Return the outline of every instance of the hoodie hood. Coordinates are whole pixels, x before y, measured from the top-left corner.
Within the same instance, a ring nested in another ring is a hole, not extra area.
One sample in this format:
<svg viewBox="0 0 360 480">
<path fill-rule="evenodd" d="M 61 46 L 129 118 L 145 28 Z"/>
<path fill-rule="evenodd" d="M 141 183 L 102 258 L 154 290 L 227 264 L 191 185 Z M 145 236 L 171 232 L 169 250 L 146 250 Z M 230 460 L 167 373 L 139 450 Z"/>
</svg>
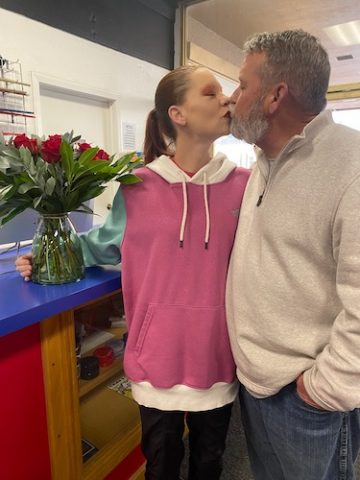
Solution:
<svg viewBox="0 0 360 480">
<path fill-rule="evenodd" d="M 208 164 L 203 167 L 191 177 L 182 170 L 172 161 L 170 157 L 163 155 L 147 165 L 148 168 L 156 173 L 163 178 L 169 183 L 178 183 L 183 181 L 199 185 L 204 185 L 204 176 L 205 174 L 207 184 L 213 184 L 222 182 L 236 167 L 236 164 L 227 159 L 227 157 L 222 153 L 217 153 Z"/>
<path fill-rule="evenodd" d="M 188 197 L 186 184 L 190 183 L 203 186 L 203 194 L 205 223 L 204 242 L 204 248 L 208 249 L 210 234 L 210 217 L 208 195 L 208 185 L 219 183 L 225 180 L 227 177 L 236 167 L 234 163 L 228 160 L 224 154 L 218 153 L 214 158 L 191 177 L 182 170 L 172 161 L 170 157 L 163 155 L 146 166 L 171 184 L 182 182 L 183 209 L 181 223 L 179 229 L 179 245 L 182 249 L 184 245 L 184 237 L 186 225 L 188 208 Z"/>
</svg>

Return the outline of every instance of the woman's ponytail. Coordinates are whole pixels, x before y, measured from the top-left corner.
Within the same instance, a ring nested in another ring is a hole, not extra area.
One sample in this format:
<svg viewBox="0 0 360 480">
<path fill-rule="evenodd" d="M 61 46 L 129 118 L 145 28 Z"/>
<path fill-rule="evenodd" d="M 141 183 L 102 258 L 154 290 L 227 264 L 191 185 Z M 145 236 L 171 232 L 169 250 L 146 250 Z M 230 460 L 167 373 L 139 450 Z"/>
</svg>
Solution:
<svg viewBox="0 0 360 480">
<path fill-rule="evenodd" d="M 160 127 L 159 121 L 157 117 L 156 109 L 152 109 L 147 118 L 145 133 L 144 148 L 144 156 L 145 164 L 152 162 L 155 158 L 159 156 L 164 154 L 168 154 L 167 144 L 166 143 L 164 137 L 161 132 Z"/>
</svg>

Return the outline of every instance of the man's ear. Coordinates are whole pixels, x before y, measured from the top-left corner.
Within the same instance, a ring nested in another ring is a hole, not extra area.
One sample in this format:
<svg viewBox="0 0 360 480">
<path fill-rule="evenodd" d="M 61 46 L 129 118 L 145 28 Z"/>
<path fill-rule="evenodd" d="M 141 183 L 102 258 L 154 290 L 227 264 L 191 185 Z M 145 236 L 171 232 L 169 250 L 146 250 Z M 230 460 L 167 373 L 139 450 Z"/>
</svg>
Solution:
<svg viewBox="0 0 360 480">
<path fill-rule="evenodd" d="M 186 119 L 183 114 L 181 107 L 175 105 L 171 106 L 170 106 L 168 110 L 168 114 L 172 122 L 178 125 L 185 126 L 186 124 Z"/>
<path fill-rule="evenodd" d="M 283 100 L 287 97 L 288 93 L 288 86 L 285 82 L 281 82 L 277 84 L 276 84 L 273 88 L 269 93 L 266 108 L 267 106 L 267 111 L 270 115 L 271 114 L 275 113 L 281 104 Z"/>
</svg>

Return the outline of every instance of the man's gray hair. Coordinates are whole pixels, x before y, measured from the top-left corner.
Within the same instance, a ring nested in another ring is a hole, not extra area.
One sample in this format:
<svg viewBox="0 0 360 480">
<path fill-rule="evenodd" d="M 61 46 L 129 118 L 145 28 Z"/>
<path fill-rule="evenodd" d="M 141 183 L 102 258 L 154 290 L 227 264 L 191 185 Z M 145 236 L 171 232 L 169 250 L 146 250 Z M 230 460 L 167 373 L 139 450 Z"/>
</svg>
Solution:
<svg viewBox="0 0 360 480">
<path fill-rule="evenodd" d="M 326 93 L 328 88 L 330 72 L 329 56 L 316 37 L 301 30 L 291 30 L 272 33 L 267 32 L 256 34 L 248 39 L 244 45 L 245 54 L 265 53 L 266 57 L 264 66 L 259 73 L 264 88 L 281 81 L 287 83 L 290 93 L 304 110 L 314 113 L 318 113 L 326 107 Z"/>
</svg>

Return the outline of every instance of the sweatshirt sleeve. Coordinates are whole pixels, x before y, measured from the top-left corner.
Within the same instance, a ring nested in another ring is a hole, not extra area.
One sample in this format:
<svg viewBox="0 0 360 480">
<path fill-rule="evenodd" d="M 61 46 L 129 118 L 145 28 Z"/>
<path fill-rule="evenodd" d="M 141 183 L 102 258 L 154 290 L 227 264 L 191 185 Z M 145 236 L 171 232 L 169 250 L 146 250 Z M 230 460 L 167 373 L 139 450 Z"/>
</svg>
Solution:
<svg viewBox="0 0 360 480">
<path fill-rule="evenodd" d="M 112 207 L 104 223 L 92 229 L 87 233 L 80 235 L 81 244 L 83 252 L 84 260 L 86 266 L 104 264 L 117 265 L 121 260 L 120 247 L 124 234 L 126 223 L 126 214 L 123 196 L 120 187 L 117 192 L 114 198 Z"/>
<path fill-rule="evenodd" d="M 360 175 L 354 179 L 343 195 L 334 217 L 333 228 L 333 254 L 336 265 L 336 287 L 338 296 L 342 305 L 342 309 L 334 321 L 328 344 L 318 356 L 313 367 L 304 373 L 304 382 L 307 392 L 319 405 L 328 410 L 349 411 L 360 406 L 360 307 Z"/>
</svg>

